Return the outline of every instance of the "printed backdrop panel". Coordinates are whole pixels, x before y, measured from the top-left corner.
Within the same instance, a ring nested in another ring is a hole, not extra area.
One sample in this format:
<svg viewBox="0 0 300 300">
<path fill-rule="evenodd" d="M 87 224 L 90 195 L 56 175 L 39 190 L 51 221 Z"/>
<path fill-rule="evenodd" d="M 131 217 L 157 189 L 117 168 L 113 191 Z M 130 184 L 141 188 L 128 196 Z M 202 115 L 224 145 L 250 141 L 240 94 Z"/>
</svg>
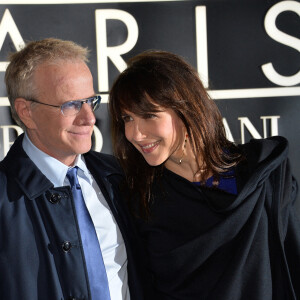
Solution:
<svg viewBox="0 0 300 300">
<path fill-rule="evenodd" d="M 241 144 L 252 138 L 263 138 L 274 135 L 282 135 L 289 139 L 290 145 L 290 156 L 294 174 L 300 181 L 300 163 L 298 157 L 300 138 L 299 119 L 298 115 L 300 102 L 300 40 L 300 1 L 239 0 L 221 1 L 214 0 L 200 1 L 133 1 L 129 2 L 97 1 L 44 1 L 0 2 L 0 160 L 4 157 L 16 137 L 22 131 L 11 119 L 5 87 L 3 81 L 8 53 L 20 48 L 27 41 L 51 37 L 72 40 L 91 49 L 89 65 L 94 77 L 95 91 L 103 96 L 101 107 L 96 113 L 97 121 L 94 133 L 94 150 L 111 153 L 110 131 L 107 107 L 108 92 L 115 78 L 126 66 L 127 59 L 147 49 L 158 49 L 170 51 L 182 56 L 197 69 L 210 94 L 221 110 L 229 139 Z"/>
</svg>

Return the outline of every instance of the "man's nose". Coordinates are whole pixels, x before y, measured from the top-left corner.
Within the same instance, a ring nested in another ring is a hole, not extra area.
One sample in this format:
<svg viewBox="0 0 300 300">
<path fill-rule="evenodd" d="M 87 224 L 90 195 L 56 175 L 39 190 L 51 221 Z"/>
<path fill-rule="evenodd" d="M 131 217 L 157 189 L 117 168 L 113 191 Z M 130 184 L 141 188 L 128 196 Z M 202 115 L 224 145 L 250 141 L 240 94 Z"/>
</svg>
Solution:
<svg viewBox="0 0 300 300">
<path fill-rule="evenodd" d="M 81 122 L 81 125 L 89 125 L 91 126 L 95 124 L 96 120 L 95 115 L 92 108 L 89 104 L 85 103 L 83 103 L 80 111 L 77 115 Z"/>
</svg>

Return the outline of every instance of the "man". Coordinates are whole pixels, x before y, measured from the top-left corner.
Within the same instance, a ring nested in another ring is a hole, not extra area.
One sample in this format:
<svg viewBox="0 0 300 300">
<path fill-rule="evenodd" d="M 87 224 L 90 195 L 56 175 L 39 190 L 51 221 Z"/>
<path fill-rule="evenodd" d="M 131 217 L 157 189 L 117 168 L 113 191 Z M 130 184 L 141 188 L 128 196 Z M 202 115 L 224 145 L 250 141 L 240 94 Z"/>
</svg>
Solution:
<svg viewBox="0 0 300 300">
<path fill-rule="evenodd" d="M 118 300 L 143 299 L 137 271 L 136 254 L 132 245 L 135 238 L 121 196 L 119 186 L 122 176 L 112 156 L 91 152 L 91 137 L 95 120 L 94 110 L 99 107 L 100 96 L 95 96 L 92 76 L 87 64 L 87 50 L 72 42 L 49 38 L 45 40 L 30 42 L 21 50 L 11 55 L 5 78 L 12 114 L 15 120 L 26 131 L 16 141 L 0 165 L 0 299 L 17 300 L 105 299 Z M 79 202 L 82 208 L 78 208 Z"/>
</svg>

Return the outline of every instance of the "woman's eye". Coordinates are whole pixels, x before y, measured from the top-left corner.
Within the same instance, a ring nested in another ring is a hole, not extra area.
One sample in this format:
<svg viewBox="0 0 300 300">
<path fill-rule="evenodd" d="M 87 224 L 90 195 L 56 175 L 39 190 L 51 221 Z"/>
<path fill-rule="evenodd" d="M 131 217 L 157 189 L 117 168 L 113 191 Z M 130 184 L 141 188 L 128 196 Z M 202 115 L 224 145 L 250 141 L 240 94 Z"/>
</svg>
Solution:
<svg viewBox="0 0 300 300">
<path fill-rule="evenodd" d="M 132 119 L 129 115 L 126 115 L 122 116 L 122 118 L 125 124 L 126 123 L 132 121 Z"/>
<path fill-rule="evenodd" d="M 144 117 L 146 119 L 150 119 L 158 117 L 154 114 L 145 114 Z"/>
</svg>

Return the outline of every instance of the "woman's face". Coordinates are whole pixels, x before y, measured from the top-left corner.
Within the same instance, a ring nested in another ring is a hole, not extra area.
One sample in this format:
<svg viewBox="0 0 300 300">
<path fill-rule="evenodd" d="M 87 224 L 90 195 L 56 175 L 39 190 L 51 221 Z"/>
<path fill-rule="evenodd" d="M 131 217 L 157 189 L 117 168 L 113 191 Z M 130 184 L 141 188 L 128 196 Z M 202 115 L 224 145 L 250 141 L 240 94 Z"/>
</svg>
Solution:
<svg viewBox="0 0 300 300">
<path fill-rule="evenodd" d="M 157 166 L 167 161 L 170 157 L 178 161 L 182 155 L 184 141 L 186 130 L 184 124 L 172 109 L 163 109 L 158 107 L 160 112 L 151 113 L 139 116 L 129 111 L 124 110 L 123 118 L 125 126 L 125 135 L 127 139 L 143 156 L 149 165 L 153 166 Z"/>
</svg>

